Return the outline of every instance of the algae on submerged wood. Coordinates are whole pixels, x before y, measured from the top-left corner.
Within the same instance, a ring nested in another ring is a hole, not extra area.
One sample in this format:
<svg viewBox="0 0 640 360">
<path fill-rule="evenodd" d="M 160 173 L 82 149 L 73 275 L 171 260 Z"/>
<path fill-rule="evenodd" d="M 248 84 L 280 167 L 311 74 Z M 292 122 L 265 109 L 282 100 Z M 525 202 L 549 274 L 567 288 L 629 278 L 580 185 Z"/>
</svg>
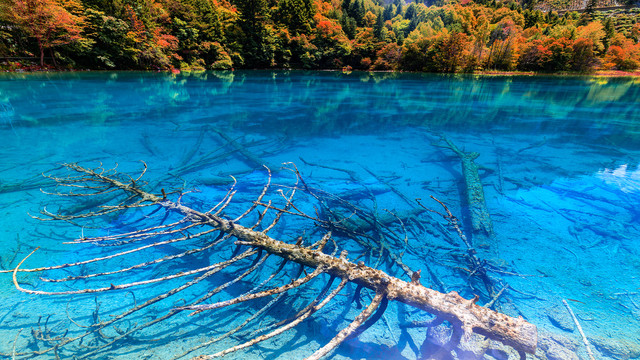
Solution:
<svg viewBox="0 0 640 360">
<path fill-rule="evenodd" d="M 465 192 L 473 234 L 472 241 L 477 244 L 478 238 L 485 239 L 490 239 L 494 237 L 493 225 L 490 214 L 486 205 L 483 186 L 478 172 L 479 168 L 475 161 L 481 154 L 474 152 L 467 153 L 461 150 L 450 140 L 443 136 L 442 139 L 447 145 L 434 144 L 437 146 L 447 148 L 453 151 L 461 159 L 462 174 L 465 185 Z"/>
</svg>

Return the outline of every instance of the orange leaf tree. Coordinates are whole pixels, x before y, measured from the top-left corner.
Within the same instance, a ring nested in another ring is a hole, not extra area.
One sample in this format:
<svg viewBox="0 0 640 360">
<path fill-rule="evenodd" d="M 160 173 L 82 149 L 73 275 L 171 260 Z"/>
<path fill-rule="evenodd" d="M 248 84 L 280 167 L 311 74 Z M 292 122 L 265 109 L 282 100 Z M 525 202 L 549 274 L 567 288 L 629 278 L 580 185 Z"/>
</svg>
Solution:
<svg viewBox="0 0 640 360">
<path fill-rule="evenodd" d="M 73 0 L 2 0 L 1 12 L 6 20 L 23 30 L 28 36 L 35 39 L 40 51 L 40 65 L 44 67 L 44 52 L 46 48 L 52 51 L 53 47 L 72 43 L 83 39 L 82 32 L 84 24 L 84 20 L 81 16 L 75 15 L 67 9 L 79 10 L 82 6 Z"/>
</svg>

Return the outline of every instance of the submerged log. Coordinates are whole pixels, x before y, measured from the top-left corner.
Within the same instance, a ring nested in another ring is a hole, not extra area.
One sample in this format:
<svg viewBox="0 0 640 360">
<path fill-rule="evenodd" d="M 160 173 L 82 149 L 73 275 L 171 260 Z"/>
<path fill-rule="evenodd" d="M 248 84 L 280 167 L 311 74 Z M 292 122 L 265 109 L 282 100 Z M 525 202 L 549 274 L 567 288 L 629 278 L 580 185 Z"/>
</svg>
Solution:
<svg viewBox="0 0 640 360">
<path fill-rule="evenodd" d="M 473 235 L 478 235 L 490 238 L 494 236 L 493 227 L 490 215 L 486 205 L 483 187 L 478 171 L 478 165 L 473 161 L 481 155 L 476 152 L 466 153 L 462 151 L 448 139 L 443 137 L 447 145 L 446 146 L 436 145 L 450 149 L 460 158 L 462 167 L 462 172 L 465 184 L 466 192 L 466 198 L 469 209 L 469 213 L 472 227 Z"/>
<path fill-rule="evenodd" d="M 203 212 L 146 191 L 137 185 L 139 178 L 117 176 L 112 172 L 100 168 L 93 170 L 74 164 L 65 164 L 69 170 L 80 173 L 80 177 L 52 178 L 62 184 L 75 184 L 74 189 L 83 186 L 93 195 L 106 191 L 120 190 L 128 200 L 137 199 L 133 204 L 129 203 L 120 206 L 123 211 L 134 206 L 159 205 L 166 210 L 183 215 L 184 221 L 179 223 L 186 229 L 194 224 L 211 228 L 199 234 L 207 234 L 215 231 L 221 233 L 215 241 L 223 241 L 228 238 L 235 239 L 235 244 L 248 246 L 253 249 L 219 264 L 225 264 L 261 251 L 301 265 L 315 269 L 313 273 L 282 287 L 263 292 L 264 296 L 274 294 L 287 288 L 292 288 L 320 274 L 325 274 L 341 280 L 340 285 L 320 303 L 313 303 L 292 322 L 266 335 L 216 354 L 200 357 L 210 359 L 249 346 L 287 330 L 309 316 L 332 298 L 348 282 L 373 290 L 376 294 L 374 301 L 360 319 L 341 332 L 326 346 L 316 352 L 311 358 L 320 358 L 344 341 L 379 305 L 383 312 L 387 301 L 397 301 L 432 314 L 452 324 L 454 331 L 469 336 L 474 332 L 515 348 L 523 357 L 525 353 L 535 354 L 537 343 L 537 327 L 523 319 L 510 317 L 487 308 L 476 305 L 477 297 L 468 301 L 454 291 L 447 294 L 422 286 L 419 281 L 419 274 L 409 282 L 391 276 L 382 271 L 367 266 L 362 262 L 355 263 L 347 259 L 346 250 L 338 257 L 323 252 L 324 245 L 331 239 L 331 233 L 327 234 L 313 246 L 305 247 L 299 242 L 291 244 L 273 238 L 266 233 L 271 226 L 264 231 L 258 231 L 238 224 L 236 219 L 229 219 L 221 214 L 225 204 L 216 212 Z M 14 283 L 19 290 L 35 294 L 56 294 L 22 288 L 16 280 L 16 273 L 24 271 L 39 271 L 77 265 L 71 264 L 55 267 L 32 269 L 19 269 L 25 259 L 12 271 Z M 90 242 L 127 237 L 138 237 L 145 231 L 155 231 L 168 225 L 163 225 L 122 235 L 112 235 L 102 238 L 82 238 L 77 242 Z M 110 291 L 137 285 L 133 283 L 129 285 L 113 285 L 109 288 L 62 292 L 57 294 L 70 294 Z M 221 307 L 219 303 L 186 306 L 175 310 L 192 310 L 198 312 Z M 224 265 L 215 264 L 203 269 L 209 272 L 220 270 Z M 267 191 L 267 184 L 258 199 L 257 204 Z M 275 223 L 286 211 L 282 209 L 276 217 Z M 224 200 L 227 205 L 232 196 L 231 191 Z M 170 280 L 185 273 L 164 277 Z M 245 301 L 240 297 L 226 303 Z M 100 210 L 95 215 L 109 213 L 105 210 Z M 55 218 L 56 214 L 44 213 L 44 215 Z M 245 214 L 254 209 L 254 204 Z M 323 292 L 327 291 L 331 280 Z M 64 343 L 73 341 L 67 338 Z"/>
<path fill-rule="evenodd" d="M 264 165 L 272 168 L 268 163 L 260 158 L 256 155 L 251 152 L 244 146 L 240 144 L 223 132 L 217 129 L 213 129 L 218 135 L 226 141 L 228 145 L 241 154 L 247 164 L 253 168 L 260 168 Z"/>
<path fill-rule="evenodd" d="M 422 208 L 415 208 L 410 210 L 401 211 L 396 214 L 387 212 L 378 215 L 375 220 L 382 225 L 389 225 L 400 220 L 408 221 L 427 211 Z M 346 219 L 345 217 L 344 223 L 345 227 L 355 232 L 365 233 L 375 228 L 374 222 L 358 217 Z"/>
<path fill-rule="evenodd" d="M 348 279 L 358 285 L 386 294 L 389 300 L 395 300 L 428 312 L 446 320 L 462 329 L 465 334 L 477 333 L 511 346 L 517 350 L 533 354 L 537 345 L 537 327 L 521 318 L 514 318 L 474 304 L 477 299 L 466 300 L 455 291 L 445 294 L 423 286 L 415 282 L 407 282 L 388 275 L 382 271 L 368 267 L 361 263 L 355 264 L 345 259 L 334 257 L 317 251 L 278 241 L 267 236 L 236 225 L 234 229 L 229 229 L 229 233 L 253 246 L 261 248 L 274 255 L 314 268 L 322 268 L 323 272 L 342 279 Z M 215 223 L 222 224 L 219 220 L 211 220 Z"/>
</svg>

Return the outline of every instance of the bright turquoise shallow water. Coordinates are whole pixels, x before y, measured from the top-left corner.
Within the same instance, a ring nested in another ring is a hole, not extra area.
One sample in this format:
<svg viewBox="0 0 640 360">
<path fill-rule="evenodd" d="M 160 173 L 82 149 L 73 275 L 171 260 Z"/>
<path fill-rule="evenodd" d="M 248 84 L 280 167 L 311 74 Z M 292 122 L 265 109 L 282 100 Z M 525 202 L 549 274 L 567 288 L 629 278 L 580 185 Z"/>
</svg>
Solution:
<svg viewBox="0 0 640 360">
<path fill-rule="evenodd" d="M 146 162 L 150 192 L 183 188 L 185 204 L 207 211 L 227 192 L 230 174 L 238 180 L 238 189 L 228 213 L 237 216 L 257 197 L 266 179 L 266 172 L 227 143 L 229 137 L 273 170 L 275 185 L 294 186 L 292 172 L 278 170 L 282 162 L 294 162 L 309 185 L 338 195 L 382 216 L 389 211 L 399 214 L 416 208 L 415 198 L 440 211 L 430 194 L 443 201 L 464 224 L 466 233 L 471 233 L 460 160 L 440 139 L 444 136 L 466 152 L 474 152 L 496 236 L 490 240 L 474 239 L 480 258 L 489 261 L 494 281 L 511 286 L 500 299 L 499 310 L 536 324 L 542 335 L 540 358 L 572 359 L 549 344 L 551 337 L 586 360 L 586 351 L 561 300 L 568 298 L 598 359 L 640 358 L 640 81 L 619 78 L 501 77 L 283 72 L 234 72 L 173 75 L 163 73 L 107 72 L 58 74 L 0 74 L 0 266 L 9 270 L 37 246 L 42 246 L 23 266 L 29 268 L 72 262 L 119 250 L 115 248 L 61 244 L 87 234 L 111 234 L 160 223 L 164 219 L 147 209 L 107 218 L 96 230 L 31 219 L 44 207 L 57 211 L 61 203 L 40 191 L 55 191 L 41 174 L 53 171 L 62 161 L 109 167 L 134 173 Z M 89 336 L 60 350 L 60 358 L 121 359 L 169 359 L 230 329 L 267 303 L 262 301 L 191 317 L 181 314 L 131 334 L 102 349 L 107 339 L 166 314 L 171 308 L 191 302 L 250 266 L 250 260 L 190 289 L 159 302 L 104 330 L 104 337 Z M 87 295 L 40 296 L 20 293 L 13 287 L 10 274 L 0 274 L 0 353 L 39 351 L 56 343 L 38 340 L 38 318 L 46 339 L 82 334 L 95 321 L 104 321 L 193 277 L 127 291 Z M 390 244 L 412 270 L 422 269 L 422 284 L 446 292 L 455 290 L 468 299 L 480 294 L 482 303 L 489 301 L 486 291 L 473 276 L 470 284 L 461 241 L 437 215 L 422 214 L 405 222 L 408 244 Z M 426 352 L 424 329 L 399 330 L 400 322 L 429 319 L 429 315 L 392 302 L 383 320 L 336 351 L 335 359 L 415 359 Z M 349 287 L 328 308 L 293 331 L 237 355 L 246 359 L 303 359 L 325 343 L 360 312 L 350 301 L 356 287 Z M 234 337 L 187 355 L 210 354 L 249 339 L 252 331 L 289 317 L 313 299 L 326 278 L 283 297 L 275 307 Z M 203 266 L 229 258 L 234 246 L 226 245 L 211 252 L 105 280 L 106 286 L 153 278 Z M 53 277 L 118 268 L 183 251 L 193 245 L 168 245 L 126 260 L 47 273 Z M 270 235 L 289 241 L 303 235 L 311 243 L 323 235 L 304 219 L 285 216 Z M 408 281 L 401 269 L 354 243 L 338 236 L 339 248 L 349 250 L 349 259 L 368 263 Z M 20 274 L 24 288 L 57 291 L 105 286 L 105 282 L 77 280 L 59 286 L 41 282 L 36 274 Z M 258 273 L 235 284 L 213 299 L 223 300 L 251 289 L 279 263 L 271 258 Z M 300 208 L 314 215 L 314 199 L 300 195 Z M 298 269 L 289 265 L 278 280 L 283 285 Z M 485 359 L 504 359 L 495 351 Z M 366 303 L 372 294 L 364 292 L 361 299 Z M 52 351 L 38 358 L 56 358 Z M 402 234 L 397 223 L 390 228 Z"/>
</svg>

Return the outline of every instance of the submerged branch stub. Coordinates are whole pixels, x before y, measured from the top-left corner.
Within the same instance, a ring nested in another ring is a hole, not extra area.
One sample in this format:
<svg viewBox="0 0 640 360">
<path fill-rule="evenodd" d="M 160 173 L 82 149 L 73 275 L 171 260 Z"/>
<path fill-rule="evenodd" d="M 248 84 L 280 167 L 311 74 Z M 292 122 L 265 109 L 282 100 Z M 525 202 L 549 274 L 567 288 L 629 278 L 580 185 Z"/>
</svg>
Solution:
<svg viewBox="0 0 640 360">
<path fill-rule="evenodd" d="M 476 299 L 466 300 L 455 292 L 445 294 L 421 285 L 417 274 L 409 283 L 368 266 L 361 262 L 355 263 L 347 259 L 345 252 L 339 257 L 323 252 L 323 246 L 332 236 L 327 233 L 317 246 L 305 247 L 299 242 L 292 244 L 268 236 L 266 231 L 258 231 L 240 224 L 221 215 L 221 209 L 215 213 L 203 212 L 168 199 L 163 191 L 162 197 L 150 193 L 138 186 L 140 176 L 135 181 L 123 182 L 113 172 L 106 173 L 100 169 L 88 169 L 76 164 L 66 164 L 69 170 L 82 174 L 82 181 L 73 183 L 77 186 L 84 182 L 89 190 L 97 184 L 120 191 L 137 204 L 158 204 L 167 211 L 181 215 L 184 222 L 210 228 L 221 233 L 214 241 L 230 239 L 236 243 L 249 246 L 253 249 L 241 256 L 247 256 L 260 250 L 290 262 L 315 269 L 313 274 L 271 291 L 267 290 L 210 306 L 189 306 L 173 309 L 171 315 L 179 310 L 202 311 L 236 303 L 265 295 L 275 294 L 301 285 L 321 273 L 341 280 L 341 285 L 322 301 L 299 314 L 294 320 L 269 334 L 254 339 L 246 343 L 203 358 L 213 358 L 251 345 L 287 330 L 311 315 L 332 298 L 348 281 L 376 292 L 376 300 L 354 325 L 344 330 L 315 356 L 319 357 L 334 348 L 368 318 L 384 297 L 385 301 L 397 301 L 432 314 L 438 318 L 449 322 L 457 329 L 467 335 L 477 333 L 512 347 L 520 352 L 535 353 L 537 342 L 537 327 L 521 318 L 513 318 L 476 304 Z M 211 272 L 221 270 L 225 265 L 215 269 L 205 268 L 198 269 L 207 272 L 202 278 Z M 221 203 L 223 209 L 231 200 L 232 192 Z M 16 268 L 13 275 L 20 271 L 30 271 Z M 64 178 L 55 178 L 59 182 L 64 182 Z M 132 232 L 133 236 L 138 236 L 138 232 Z M 284 213 L 280 212 L 275 220 Z M 286 203 L 292 203 L 290 197 Z M 236 261 L 240 256 L 230 260 Z M 264 190 L 259 199 L 264 195 Z"/>
</svg>

